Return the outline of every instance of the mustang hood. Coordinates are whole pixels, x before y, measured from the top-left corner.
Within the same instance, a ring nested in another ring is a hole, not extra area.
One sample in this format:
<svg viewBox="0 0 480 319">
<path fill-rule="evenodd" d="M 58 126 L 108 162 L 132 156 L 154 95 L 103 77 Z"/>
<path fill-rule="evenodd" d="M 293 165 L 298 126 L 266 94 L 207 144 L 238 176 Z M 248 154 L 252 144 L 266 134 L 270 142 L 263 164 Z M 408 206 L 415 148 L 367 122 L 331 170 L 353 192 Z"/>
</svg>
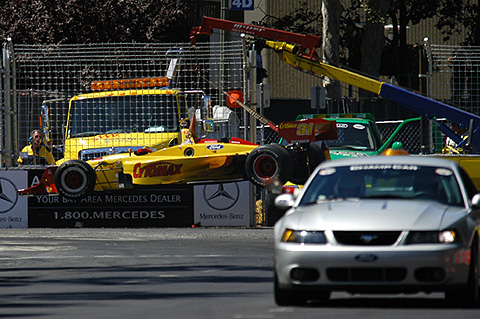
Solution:
<svg viewBox="0 0 480 319">
<path fill-rule="evenodd" d="M 433 230 L 445 228 L 466 215 L 465 209 L 461 207 L 454 208 L 431 201 L 399 200 L 343 200 L 341 201 L 328 201 L 307 206 L 302 206 L 285 216 L 284 226 L 296 229 L 337 230 L 416 230 Z"/>
</svg>

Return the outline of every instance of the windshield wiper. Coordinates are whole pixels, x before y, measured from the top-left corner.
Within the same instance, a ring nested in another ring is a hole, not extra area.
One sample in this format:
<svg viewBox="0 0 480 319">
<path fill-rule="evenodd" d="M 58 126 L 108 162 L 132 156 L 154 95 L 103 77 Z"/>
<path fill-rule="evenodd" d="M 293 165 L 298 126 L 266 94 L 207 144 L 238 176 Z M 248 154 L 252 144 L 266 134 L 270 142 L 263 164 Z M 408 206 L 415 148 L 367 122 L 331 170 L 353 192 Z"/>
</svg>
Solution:
<svg viewBox="0 0 480 319">
<path fill-rule="evenodd" d="M 83 137 L 88 137 L 98 135 L 104 134 L 101 132 L 92 131 L 90 132 L 84 132 L 75 134 L 70 137 L 74 138 Z"/>
<path fill-rule="evenodd" d="M 319 198 L 315 201 L 307 202 L 301 204 L 302 206 L 305 205 L 310 205 L 319 203 L 327 201 L 333 201 L 342 200 L 345 198 L 343 197 L 334 196 L 331 196 L 323 198 Z"/>
<path fill-rule="evenodd" d="M 366 146 L 362 146 L 350 145 L 345 145 L 343 146 L 338 148 L 344 149 L 359 150 L 366 150 L 367 148 Z"/>
<path fill-rule="evenodd" d="M 110 130 L 106 132 L 104 133 L 106 134 L 113 134 L 122 133 L 126 133 L 128 132 L 124 129 L 112 129 L 114 130 Z"/>
<path fill-rule="evenodd" d="M 375 199 L 407 199 L 403 196 L 395 195 L 391 194 L 387 194 L 385 195 L 379 195 L 365 196 L 362 198 Z"/>
</svg>

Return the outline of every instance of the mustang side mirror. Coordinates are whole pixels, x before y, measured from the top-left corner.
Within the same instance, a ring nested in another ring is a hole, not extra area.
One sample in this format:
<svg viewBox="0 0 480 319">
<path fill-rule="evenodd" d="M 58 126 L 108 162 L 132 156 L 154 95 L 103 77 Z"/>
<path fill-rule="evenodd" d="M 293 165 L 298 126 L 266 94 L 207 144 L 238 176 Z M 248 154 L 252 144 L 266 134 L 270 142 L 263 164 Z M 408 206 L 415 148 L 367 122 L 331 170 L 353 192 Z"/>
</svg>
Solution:
<svg viewBox="0 0 480 319">
<path fill-rule="evenodd" d="M 293 206 L 295 199 L 293 195 L 289 193 L 284 193 L 286 194 L 281 194 L 276 197 L 274 201 L 276 207 L 281 209 L 285 209 L 285 210 L 290 208 Z M 479 203 L 480 201 L 480 196 L 479 198 Z"/>
<path fill-rule="evenodd" d="M 471 201 L 472 201 L 472 206 L 476 208 L 480 208 L 480 193 L 478 193 L 474 195 Z"/>
</svg>

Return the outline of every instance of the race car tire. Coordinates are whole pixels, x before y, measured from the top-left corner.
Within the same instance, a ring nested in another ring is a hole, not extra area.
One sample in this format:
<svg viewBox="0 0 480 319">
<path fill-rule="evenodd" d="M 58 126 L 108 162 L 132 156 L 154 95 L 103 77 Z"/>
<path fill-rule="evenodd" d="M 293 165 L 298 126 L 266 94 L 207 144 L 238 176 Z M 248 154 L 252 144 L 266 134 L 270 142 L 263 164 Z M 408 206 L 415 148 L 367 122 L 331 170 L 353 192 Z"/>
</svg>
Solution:
<svg viewBox="0 0 480 319">
<path fill-rule="evenodd" d="M 92 167 L 84 161 L 78 160 L 71 160 L 62 164 L 55 172 L 54 179 L 58 193 L 65 197 L 73 199 L 85 196 L 91 193 L 95 187 L 96 179 L 96 174 Z"/>
<path fill-rule="evenodd" d="M 313 171 L 319 164 L 326 160 L 325 155 L 319 144 L 314 143 L 310 143 L 306 151 L 296 155 L 294 159 L 294 170 L 292 175 L 289 181 L 295 184 L 302 185 L 306 182 Z"/>
<path fill-rule="evenodd" d="M 261 145 L 254 149 L 247 157 L 245 165 L 245 173 L 248 179 L 249 180 L 256 185 L 263 187 L 267 187 L 273 183 L 277 183 L 281 185 L 288 181 L 292 174 L 293 162 L 289 152 L 282 146 L 278 144 Z"/>
</svg>

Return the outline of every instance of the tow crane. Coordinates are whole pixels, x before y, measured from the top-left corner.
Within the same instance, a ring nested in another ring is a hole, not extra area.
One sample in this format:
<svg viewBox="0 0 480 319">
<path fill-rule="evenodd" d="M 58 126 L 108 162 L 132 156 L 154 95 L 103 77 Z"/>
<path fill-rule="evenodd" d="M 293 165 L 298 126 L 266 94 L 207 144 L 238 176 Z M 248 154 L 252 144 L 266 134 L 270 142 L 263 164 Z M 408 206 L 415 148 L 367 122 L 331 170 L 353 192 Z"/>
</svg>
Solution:
<svg viewBox="0 0 480 319">
<path fill-rule="evenodd" d="M 316 52 L 321 43 L 321 37 L 312 35 L 303 35 L 264 27 L 208 17 L 203 17 L 202 26 L 192 28 L 190 36 L 191 44 L 195 45 L 197 36 L 212 34 L 214 28 L 234 32 L 243 33 L 266 39 L 266 45 L 277 52 L 283 62 L 303 71 L 320 75 L 363 89 L 396 102 L 405 108 L 437 124 L 443 133 L 457 143 L 458 147 L 462 147 L 472 154 L 480 154 L 480 117 L 476 115 L 394 85 L 385 82 L 381 82 L 322 62 Z M 454 132 L 447 126 L 436 119 L 443 118 L 469 128 L 469 137 L 465 140 Z"/>
</svg>

